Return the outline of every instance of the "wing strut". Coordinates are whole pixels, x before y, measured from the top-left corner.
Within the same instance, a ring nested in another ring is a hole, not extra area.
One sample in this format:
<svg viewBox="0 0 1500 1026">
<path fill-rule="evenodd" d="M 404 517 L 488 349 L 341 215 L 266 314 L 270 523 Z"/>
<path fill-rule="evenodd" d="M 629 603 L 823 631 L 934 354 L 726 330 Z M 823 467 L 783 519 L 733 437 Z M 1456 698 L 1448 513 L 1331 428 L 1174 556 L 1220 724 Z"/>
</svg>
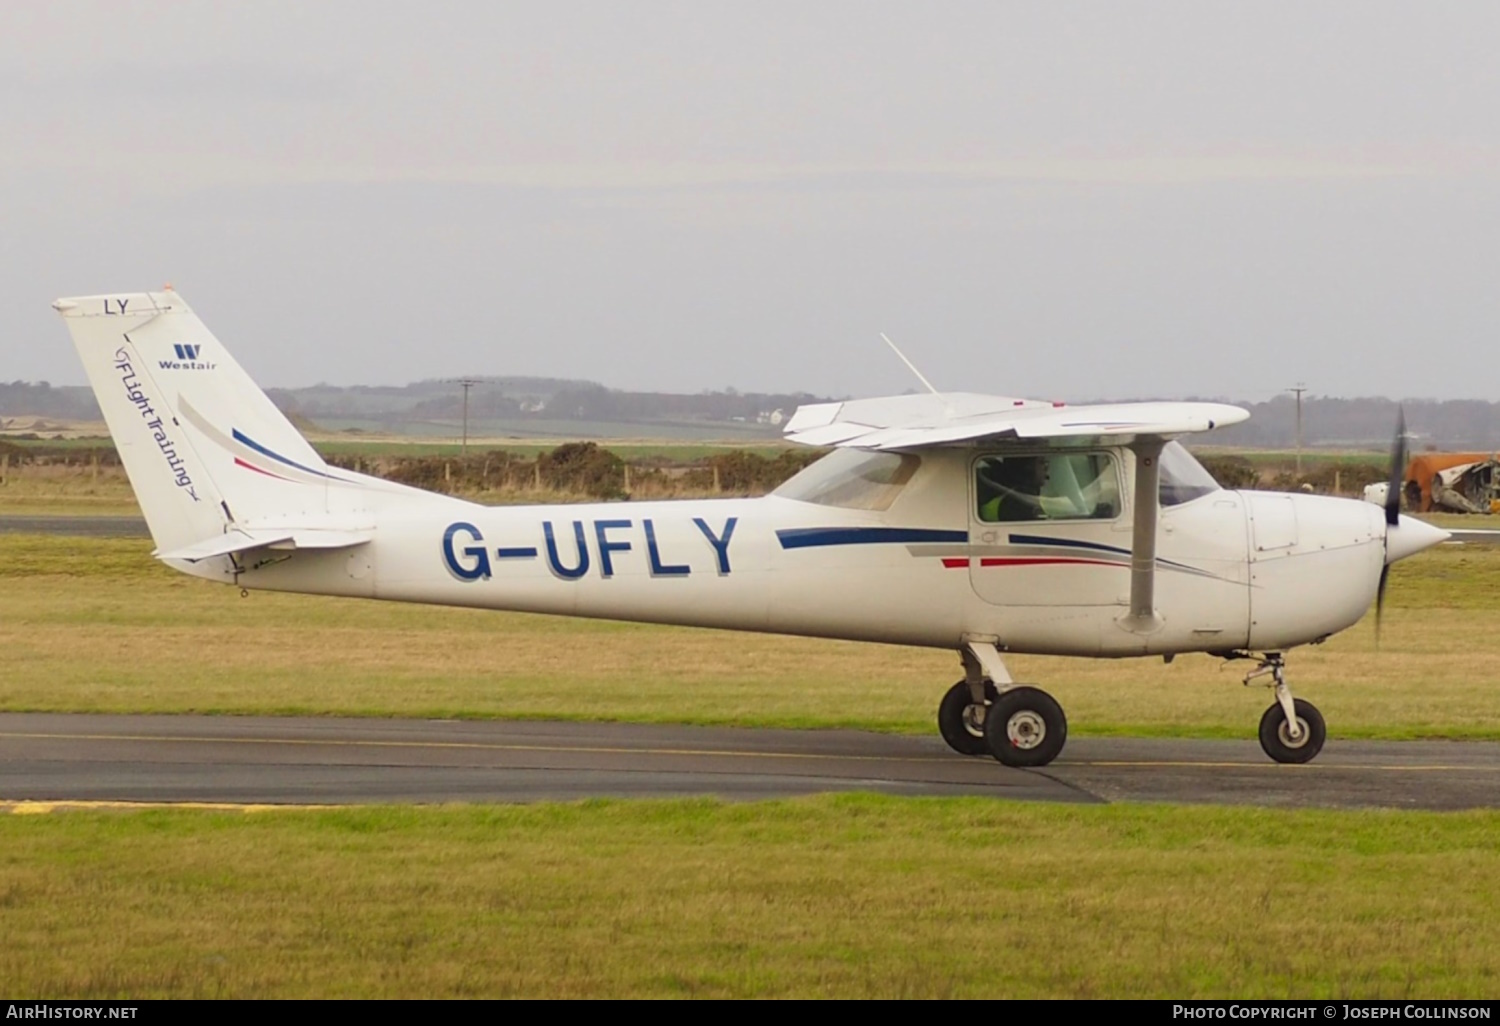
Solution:
<svg viewBox="0 0 1500 1026">
<path fill-rule="evenodd" d="M 1130 613 L 1119 621 L 1124 628 L 1135 633 L 1148 634 L 1160 629 L 1163 622 L 1154 609 L 1154 583 L 1159 502 L 1160 455 L 1166 441 L 1158 436 L 1140 436 L 1130 447 L 1135 455 L 1135 468 L 1133 506 L 1134 510 L 1131 573 Z"/>
</svg>

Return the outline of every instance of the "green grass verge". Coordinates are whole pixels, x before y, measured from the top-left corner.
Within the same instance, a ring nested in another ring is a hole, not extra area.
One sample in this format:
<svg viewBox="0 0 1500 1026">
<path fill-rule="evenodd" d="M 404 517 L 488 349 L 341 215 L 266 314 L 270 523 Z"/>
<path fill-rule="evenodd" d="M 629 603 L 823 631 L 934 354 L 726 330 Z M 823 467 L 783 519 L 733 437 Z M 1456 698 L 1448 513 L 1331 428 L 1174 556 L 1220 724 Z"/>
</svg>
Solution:
<svg viewBox="0 0 1500 1026">
<path fill-rule="evenodd" d="M 1181 998 L 1490 997 L 1500 988 L 1499 813 L 1323 812 L 1142 806 L 1084 807 L 840 796 L 737 805 L 705 800 L 498 807 L 384 808 L 227 814 L 163 811 L 0 817 L 0 983 L 9 994 L 85 997 L 793 997 L 1166 997 Z"/>
</svg>

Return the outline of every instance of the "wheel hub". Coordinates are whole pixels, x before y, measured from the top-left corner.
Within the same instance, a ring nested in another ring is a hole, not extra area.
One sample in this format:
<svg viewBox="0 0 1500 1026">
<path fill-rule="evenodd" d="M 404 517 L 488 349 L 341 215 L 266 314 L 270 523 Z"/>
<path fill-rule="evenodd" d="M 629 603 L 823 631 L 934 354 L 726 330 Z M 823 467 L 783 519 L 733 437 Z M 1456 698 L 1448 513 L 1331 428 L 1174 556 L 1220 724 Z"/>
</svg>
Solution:
<svg viewBox="0 0 1500 1026">
<path fill-rule="evenodd" d="M 1298 716 L 1296 724 L 1297 736 L 1293 738 L 1289 722 L 1283 720 L 1278 727 L 1278 737 L 1281 743 L 1289 748 L 1299 748 L 1306 744 L 1310 736 L 1311 732 L 1305 720 Z"/>
<path fill-rule="evenodd" d="M 986 709 L 984 705 L 971 704 L 965 707 L 962 718 L 965 729 L 972 735 L 978 738 L 984 737 L 984 728 Z"/>
<path fill-rule="evenodd" d="M 1046 737 L 1046 727 L 1043 718 L 1033 711 L 1023 710 L 1013 715 L 1006 724 L 1006 732 L 1009 742 L 1018 749 L 1026 750 L 1035 749 Z"/>
</svg>

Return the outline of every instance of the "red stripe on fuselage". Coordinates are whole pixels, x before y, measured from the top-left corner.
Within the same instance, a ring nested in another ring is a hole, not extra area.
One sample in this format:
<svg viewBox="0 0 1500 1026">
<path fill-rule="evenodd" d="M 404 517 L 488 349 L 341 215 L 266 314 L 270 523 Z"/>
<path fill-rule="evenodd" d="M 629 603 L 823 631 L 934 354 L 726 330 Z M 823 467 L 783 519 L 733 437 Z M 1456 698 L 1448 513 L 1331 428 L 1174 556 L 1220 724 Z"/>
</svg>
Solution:
<svg viewBox="0 0 1500 1026">
<path fill-rule="evenodd" d="M 234 461 L 236 465 L 279 480 L 287 481 L 291 480 L 250 464 L 239 457 L 235 457 Z"/>
</svg>

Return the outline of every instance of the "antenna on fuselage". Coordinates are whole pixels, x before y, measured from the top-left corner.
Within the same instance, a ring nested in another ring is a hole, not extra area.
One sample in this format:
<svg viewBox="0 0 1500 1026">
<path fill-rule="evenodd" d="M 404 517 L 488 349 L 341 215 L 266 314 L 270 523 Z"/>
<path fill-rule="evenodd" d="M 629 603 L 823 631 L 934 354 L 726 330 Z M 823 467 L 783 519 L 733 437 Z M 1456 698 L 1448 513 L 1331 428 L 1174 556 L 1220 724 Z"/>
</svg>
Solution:
<svg viewBox="0 0 1500 1026">
<path fill-rule="evenodd" d="M 931 394 L 940 395 L 938 391 L 883 331 L 880 336 L 902 361 L 928 390 Z"/>
</svg>

